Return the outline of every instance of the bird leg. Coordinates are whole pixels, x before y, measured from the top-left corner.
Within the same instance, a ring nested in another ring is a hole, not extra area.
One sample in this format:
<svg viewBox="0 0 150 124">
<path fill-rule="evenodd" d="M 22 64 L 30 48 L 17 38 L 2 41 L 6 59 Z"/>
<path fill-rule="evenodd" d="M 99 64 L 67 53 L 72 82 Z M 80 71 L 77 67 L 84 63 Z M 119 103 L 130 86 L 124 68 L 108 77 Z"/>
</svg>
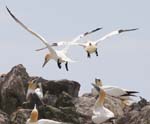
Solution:
<svg viewBox="0 0 150 124">
<path fill-rule="evenodd" d="M 57 64 L 59 68 L 60 70 L 61 68 L 61 63 L 59 59 L 57 60 Z"/>
<path fill-rule="evenodd" d="M 96 56 L 98 56 L 98 53 L 97 48 L 95 52 Z"/>
<path fill-rule="evenodd" d="M 87 50 L 87 57 L 90 58 L 91 56 L 89 52 Z"/>
<path fill-rule="evenodd" d="M 67 72 L 69 70 L 68 67 L 68 62 L 66 62 L 65 65 Z"/>
</svg>

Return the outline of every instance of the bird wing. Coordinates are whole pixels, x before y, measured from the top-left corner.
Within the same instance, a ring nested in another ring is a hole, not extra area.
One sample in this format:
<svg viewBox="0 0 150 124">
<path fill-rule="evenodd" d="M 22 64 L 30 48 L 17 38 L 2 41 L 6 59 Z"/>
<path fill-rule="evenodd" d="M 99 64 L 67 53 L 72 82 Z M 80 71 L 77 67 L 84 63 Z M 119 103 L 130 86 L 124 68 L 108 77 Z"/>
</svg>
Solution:
<svg viewBox="0 0 150 124">
<path fill-rule="evenodd" d="M 66 43 L 62 42 L 59 44 L 65 44 L 66 45 L 64 49 L 63 48 L 63 52 L 67 53 L 67 52 L 71 45 L 79 45 L 77 44 L 76 43 L 76 42 L 84 37 L 97 31 L 103 29 L 101 28 L 96 28 L 96 29 L 89 31 L 79 35 L 76 37 L 70 42 L 64 42 Z"/>
<path fill-rule="evenodd" d="M 96 41 L 94 42 L 97 44 L 106 39 L 112 36 L 117 35 L 124 32 L 133 31 L 138 30 L 138 28 L 133 28 L 135 29 L 121 29 L 113 31 L 107 34 Z"/>
<path fill-rule="evenodd" d="M 44 38 L 37 33 L 33 31 L 25 25 L 18 19 L 16 18 L 8 8 L 6 5 L 6 8 L 8 12 L 15 21 L 19 24 L 26 30 L 35 36 L 43 42 L 52 54 L 56 54 L 55 50 L 54 50 Z"/>
<path fill-rule="evenodd" d="M 112 86 L 102 86 L 102 90 L 103 88 L 106 93 L 107 94 L 111 96 L 118 97 L 122 96 L 122 95 L 126 94 L 126 90 L 125 92 L 124 89 L 118 87 Z"/>
<path fill-rule="evenodd" d="M 69 42 L 67 41 L 63 41 L 55 42 L 49 45 L 54 46 L 66 46 L 63 50 L 63 51 L 67 51 L 69 49 L 70 45 L 80 45 L 80 42 L 79 44 L 77 43 L 76 42 L 84 37 L 97 31 L 103 29 L 101 28 L 96 28 L 96 29 L 89 31 L 79 35 L 73 39 L 73 40 Z M 46 47 L 37 49 L 35 50 L 38 51 L 48 48 Z M 84 44 L 82 46 L 82 42 L 81 45 L 82 47 Z"/>
<path fill-rule="evenodd" d="M 64 61 L 67 62 L 77 62 L 68 57 L 66 55 L 63 51 L 57 51 L 58 56 Z"/>
</svg>

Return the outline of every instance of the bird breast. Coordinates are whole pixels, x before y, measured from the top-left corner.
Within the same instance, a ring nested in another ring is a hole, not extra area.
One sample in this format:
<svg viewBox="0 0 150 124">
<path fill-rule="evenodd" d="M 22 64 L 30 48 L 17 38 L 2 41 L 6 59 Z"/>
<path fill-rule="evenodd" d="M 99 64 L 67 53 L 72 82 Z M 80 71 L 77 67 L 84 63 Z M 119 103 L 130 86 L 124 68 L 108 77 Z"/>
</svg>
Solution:
<svg viewBox="0 0 150 124">
<path fill-rule="evenodd" d="M 96 51 L 97 47 L 94 45 L 89 45 L 85 47 L 85 50 L 89 52 L 90 53 L 94 53 Z"/>
</svg>

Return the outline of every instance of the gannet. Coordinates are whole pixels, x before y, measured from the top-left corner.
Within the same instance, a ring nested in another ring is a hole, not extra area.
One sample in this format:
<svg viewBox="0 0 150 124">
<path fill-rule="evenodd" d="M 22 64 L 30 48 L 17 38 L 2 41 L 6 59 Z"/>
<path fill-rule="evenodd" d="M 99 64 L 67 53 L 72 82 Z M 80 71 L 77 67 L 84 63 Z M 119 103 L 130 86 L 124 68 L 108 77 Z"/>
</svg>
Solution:
<svg viewBox="0 0 150 124">
<path fill-rule="evenodd" d="M 31 113 L 30 117 L 26 122 L 26 124 L 64 124 L 62 122 L 58 122 L 53 120 L 46 119 L 42 119 L 38 120 L 38 111 L 36 107 L 36 106 L 35 104 L 34 108 Z"/>
<path fill-rule="evenodd" d="M 60 70 L 61 68 L 61 63 L 65 63 L 65 67 L 68 72 L 68 62 L 75 62 L 75 61 L 66 56 L 68 50 L 70 46 L 69 43 L 64 49 L 57 51 L 59 50 L 56 50 L 53 48 L 52 47 L 44 38 L 37 33 L 33 31 L 25 25 L 19 20 L 17 19 L 7 7 L 6 5 L 6 8 L 11 17 L 26 30 L 39 39 L 43 42 L 43 45 L 44 43 L 47 49 L 48 47 L 49 53 L 45 55 L 45 60 L 42 66 L 43 67 L 52 59 L 56 61 L 59 68 Z M 73 40 L 72 42 L 75 42 L 81 38 L 89 34 L 101 29 L 102 28 L 98 29 L 100 28 L 93 30 L 94 31 L 83 33 L 85 34 L 80 35 Z"/>
<path fill-rule="evenodd" d="M 106 94 L 106 92 L 101 88 L 94 84 L 92 84 L 99 94 L 99 96 L 95 103 L 92 117 L 92 121 L 96 124 L 100 124 L 104 122 L 111 121 L 113 124 L 113 121 L 111 120 L 115 119 L 114 113 L 108 109 L 103 106 Z"/>
<path fill-rule="evenodd" d="M 39 87 L 35 89 L 35 92 L 40 99 L 43 99 L 43 90 L 41 82 L 39 83 L 38 84 Z"/>
<path fill-rule="evenodd" d="M 35 89 L 37 88 L 37 82 L 36 84 L 35 80 L 30 80 L 28 83 L 28 87 L 26 95 L 26 100 L 28 100 L 30 95 L 31 94 L 35 93 Z"/>
<path fill-rule="evenodd" d="M 98 31 L 102 29 L 102 26 L 101 28 L 97 28 L 93 30 L 89 31 L 77 36 L 78 37 L 76 37 L 71 41 L 62 41 L 51 43 L 51 46 L 59 46 L 72 45 L 76 45 L 76 42 L 80 40 L 82 38 L 88 35 Z M 47 48 L 48 47 L 45 47 L 41 48 L 35 50 L 38 51 L 39 51 Z"/>
<path fill-rule="evenodd" d="M 121 29 L 113 31 L 108 34 L 107 34 L 101 38 L 95 41 L 88 41 L 83 43 L 79 43 L 78 41 L 78 43 L 74 43 L 75 46 L 75 44 L 83 47 L 87 53 L 87 57 L 90 58 L 92 53 L 93 53 L 97 54 L 95 55 L 98 56 L 98 49 L 97 51 L 98 47 L 98 44 L 102 41 L 112 36 L 120 34 L 124 32 L 133 31 L 138 30 L 138 28 L 133 28 L 135 29 Z"/>
<path fill-rule="evenodd" d="M 96 85 L 101 88 L 105 91 L 107 95 L 117 98 L 118 98 L 124 102 L 122 103 L 126 103 L 124 104 L 128 105 L 132 104 L 133 100 L 132 100 L 131 96 L 137 96 L 135 94 L 140 92 L 136 91 L 129 90 L 115 86 L 103 85 L 102 81 L 100 79 L 96 78 L 95 81 L 95 85 Z M 97 95 L 98 93 L 99 92 L 95 91 L 95 89 L 92 89 L 92 93 L 93 95 Z"/>
<path fill-rule="evenodd" d="M 26 97 L 27 101 L 29 98 L 30 94 L 34 94 L 33 93 L 37 94 L 37 96 L 41 99 L 43 99 L 43 92 L 42 88 L 41 83 L 38 83 L 37 85 L 36 79 L 32 79 L 34 80 L 30 80 L 28 83 L 28 87 Z M 39 87 L 38 88 L 38 86 L 39 86 Z"/>
</svg>

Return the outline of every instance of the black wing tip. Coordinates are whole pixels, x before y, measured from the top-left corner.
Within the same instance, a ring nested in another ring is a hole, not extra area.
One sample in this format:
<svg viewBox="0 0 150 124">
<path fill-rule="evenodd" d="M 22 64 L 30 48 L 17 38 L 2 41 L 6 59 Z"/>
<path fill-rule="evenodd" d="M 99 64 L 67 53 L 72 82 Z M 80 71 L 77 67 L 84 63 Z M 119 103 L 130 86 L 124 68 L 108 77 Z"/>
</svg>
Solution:
<svg viewBox="0 0 150 124">
<path fill-rule="evenodd" d="M 130 31 L 140 30 L 138 29 L 140 28 L 134 28 L 130 29 L 121 29 L 117 31 L 120 33 Z"/>
<path fill-rule="evenodd" d="M 58 43 L 52 43 L 51 46 L 58 46 Z"/>
<path fill-rule="evenodd" d="M 8 5 L 5 6 L 8 12 L 10 12 L 10 11 L 7 6 Z"/>
<path fill-rule="evenodd" d="M 98 28 L 97 28 L 92 31 L 93 32 L 95 32 L 104 28 L 102 27 Z"/>
<path fill-rule="evenodd" d="M 127 91 L 128 94 L 133 94 L 140 93 L 138 91 Z"/>
<path fill-rule="evenodd" d="M 97 28 L 91 31 L 87 32 L 84 33 L 84 37 L 85 36 L 89 34 L 93 33 L 99 30 L 103 29 L 102 26 L 101 28 Z"/>
</svg>

